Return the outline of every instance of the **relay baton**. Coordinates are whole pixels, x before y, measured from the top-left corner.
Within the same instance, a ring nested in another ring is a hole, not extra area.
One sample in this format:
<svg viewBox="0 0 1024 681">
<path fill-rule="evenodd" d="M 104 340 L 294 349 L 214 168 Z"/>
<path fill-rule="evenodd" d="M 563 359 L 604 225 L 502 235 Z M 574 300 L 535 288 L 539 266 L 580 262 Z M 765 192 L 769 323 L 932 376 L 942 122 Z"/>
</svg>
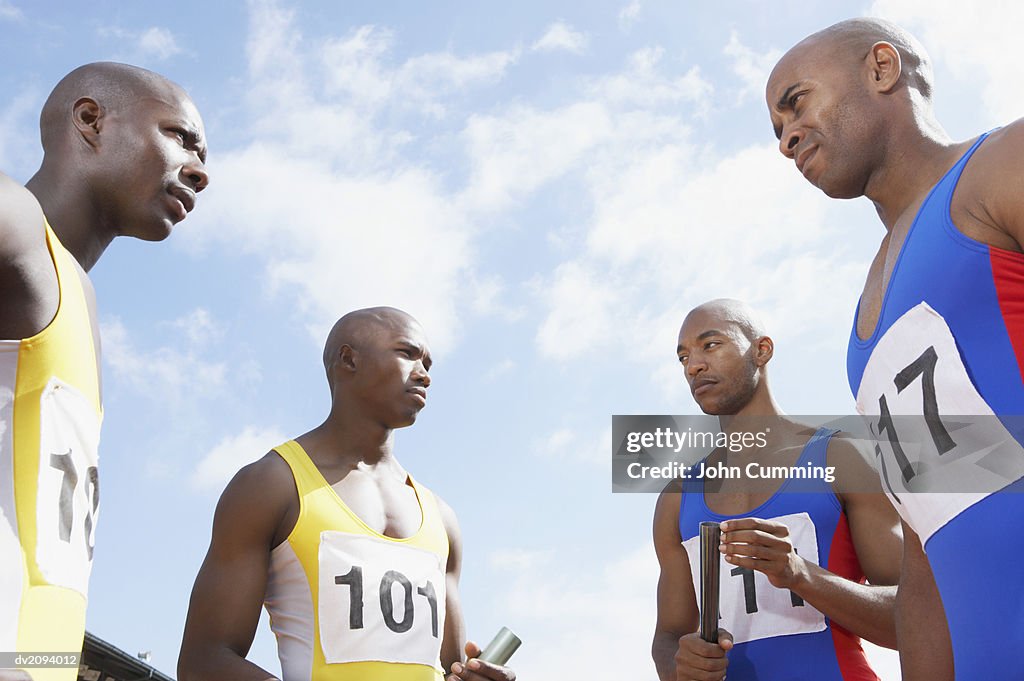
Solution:
<svg viewBox="0 0 1024 681">
<path fill-rule="evenodd" d="M 700 636 L 705 641 L 716 643 L 718 639 L 720 568 L 721 555 L 719 548 L 721 535 L 720 524 L 716 522 L 700 522 Z"/>
<path fill-rule="evenodd" d="M 502 627 L 491 642 L 487 646 L 479 656 L 478 659 L 482 661 L 498 665 L 505 665 L 514 653 L 520 646 L 522 642 L 513 632 L 506 627 Z"/>
</svg>

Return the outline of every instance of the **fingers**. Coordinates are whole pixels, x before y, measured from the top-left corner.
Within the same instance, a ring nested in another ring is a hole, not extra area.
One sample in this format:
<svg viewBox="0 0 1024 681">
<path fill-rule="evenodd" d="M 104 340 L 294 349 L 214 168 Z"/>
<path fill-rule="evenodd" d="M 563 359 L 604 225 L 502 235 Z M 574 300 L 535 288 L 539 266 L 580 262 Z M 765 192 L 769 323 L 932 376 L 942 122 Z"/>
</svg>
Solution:
<svg viewBox="0 0 1024 681">
<path fill-rule="evenodd" d="M 477 658 L 482 652 L 482 650 L 477 643 L 471 640 L 467 640 L 464 647 L 465 652 L 467 659 Z"/>
<path fill-rule="evenodd" d="M 727 649 L 716 643 L 712 643 L 702 640 L 695 632 L 679 638 L 679 647 L 675 656 L 676 670 L 677 679 L 685 679 L 689 681 L 720 681 L 724 676 L 728 661 L 725 655 Z M 732 638 L 725 630 L 720 630 L 720 636 L 723 631 L 728 638 L 728 647 L 731 648 Z"/>
<path fill-rule="evenodd" d="M 726 653 L 734 647 L 734 637 L 730 632 L 723 628 L 719 627 L 718 632 L 718 644 Z"/>
<path fill-rule="evenodd" d="M 476 659 L 471 659 L 464 664 L 456 662 L 452 666 L 452 673 L 448 678 L 452 681 L 515 681 L 516 676 L 514 671 L 509 668 L 489 663 Z"/>
</svg>

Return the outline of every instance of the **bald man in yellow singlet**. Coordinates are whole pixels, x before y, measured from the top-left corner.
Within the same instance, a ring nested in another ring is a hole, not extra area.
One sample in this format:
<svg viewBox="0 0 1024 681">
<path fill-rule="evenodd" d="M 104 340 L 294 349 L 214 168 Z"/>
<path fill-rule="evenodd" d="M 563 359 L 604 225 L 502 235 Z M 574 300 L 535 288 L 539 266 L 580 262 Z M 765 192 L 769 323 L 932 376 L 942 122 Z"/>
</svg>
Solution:
<svg viewBox="0 0 1024 681">
<path fill-rule="evenodd" d="M 239 471 L 224 491 L 217 508 L 210 548 L 194 586 L 178 667 L 180 681 L 266 681 L 273 675 L 245 659 L 254 635 L 261 605 L 266 606 L 277 639 L 284 681 L 514 681 L 513 670 L 474 659 L 481 652 L 473 642 L 466 643 L 458 589 L 462 549 L 459 529 L 453 510 L 409 475 L 393 454 L 393 430 L 411 425 L 426 404 L 431 356 L 422 328 L 411 316 L 394 308 L 374 308 L 348 313 L 333 328 L 325 345 L 324 362 L 332 398 L 331 413 L 320 426 L 278 447 Z"/>
<path fill-rule="evenodd" d="M 126 235 L 152 241 L 166 239 L 174 224 L 184 219 L 207 184 L 203 124 L 193 103 L 183 89 L 151 71 L 117 63 L 96 63 L 77 68 L 60 81 L 46 101 L 39 121 L 44 155 L 40 169 L 24 187 L 0 173 L 0 431 L 0 652 L 75 653 L 81 651 L 99 501 L 98 444 L 101 415 L 99 343 L 92 286 L 87 274 L 115 236 Z M 77 666 L 0 669 L 0 680 L 74 681 Z"/>
</svg>

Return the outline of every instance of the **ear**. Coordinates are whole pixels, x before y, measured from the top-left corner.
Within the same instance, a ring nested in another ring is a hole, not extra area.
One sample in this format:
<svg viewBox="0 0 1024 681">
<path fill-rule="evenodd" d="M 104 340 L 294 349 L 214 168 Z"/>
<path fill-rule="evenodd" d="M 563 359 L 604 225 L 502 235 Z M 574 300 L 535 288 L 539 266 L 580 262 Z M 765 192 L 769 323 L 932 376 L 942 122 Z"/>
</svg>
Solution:
<svg viewBox="0 0 1024 681">
<path fill-rule="evenodd" d="M 884 93 L 892 91 L 900 81 L 902 70 L 900 53 L 890 42 L 880 41 L 873 45 L 866 58 L 869 70 L 871 83 L 876 91 Z"/>
<path fill-rule="evenodd" d="M 341 370 L 351 372 L 356 370 L 356 357 L 357 353 L 353 347 L 347 344 L 343 344 L 339 350 L 337 363 Z"/>
<path fill-rule="evenodd" d="M 756 340 L 756 350 L 755 361 L 759 367 L 764 367 L 770 361 L 773 356 L 774 350 L 774 342 L 770 337 L 762 336 Z"/>
<path fill-rule="evenodd" d="M 103 107 L 95 100 L 88 97 L 82 97 L 75 102 L 72 112 L 72 123 L 80 136 L 91 146 L 99 147 L 99 135 L 105 122 Z"/>
</svg>

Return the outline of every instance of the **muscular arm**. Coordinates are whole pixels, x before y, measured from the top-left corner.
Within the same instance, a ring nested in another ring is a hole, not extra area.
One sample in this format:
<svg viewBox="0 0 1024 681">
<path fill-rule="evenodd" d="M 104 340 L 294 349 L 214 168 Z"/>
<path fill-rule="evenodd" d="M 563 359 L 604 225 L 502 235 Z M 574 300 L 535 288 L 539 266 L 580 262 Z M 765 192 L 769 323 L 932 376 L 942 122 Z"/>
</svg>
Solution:
<svg viewBox="0 0 1024 681">
<path fill-rule="evenodd" d="M 26 189 L 0 172 L 0 298 L 5 302 L 0 308 L 0 339 L 18 339 L 32 336 L 45 328 L 56 313 L 59 301 L 59 294 L 56 273 L 46 246 L 43 212 L 34 196 Z"/>
<path fill-rule="evenodd" d="M 291 495 L 296 494 L 287 464 L 273 452 L 262 459 L 240 470 L 226 488 L 217 506 L 210 548 L 198 575 L 192 593 L 178 665 L 179 681 L 264 681 L 274 678 L 272 674 L 245 660 L 254 636 L 266 588 L 270 553 Z"/>
<path fill-rule="evenodd" d="M 857 635 L 882 646 L 895 648 L 897 644 L 894 615 L 900 556 L 902 552 L 898 516 L 882 492 L 876 474 L 859 450 L 850 441 L 834 437 L 828 448 L 829 465 L 836 466 L 837 482 L 842 488 L 858 490 L 841 495 L 856 554 L 870 584 L 861 584 L 842 577 L 798 556 L 793 549 L 786 527 L 779 523 L 752 518 L 729 521 L 724 524 L 723 542 L 727 542 L 727 559 L 731 564 L 764 572 L 773 586 L 791 590 L 836 623 Z"/>
<path fill-rule="evenodd" d="M 466 657 L 475 658 L 482 652 L 473 641 L 467 641 L 459 594 L 459 579 L 461 571 L 462 546 L 461 534 L 455 514 L 445 502 L 437 498 L 438 507 L 448 535 L 449 547 L 448 563 L 446 569 L 446 602 L 445 625 L 440 657 L 443 669 L 452 673 L 445 677 L 451 681 L 515 681 L 516 675 L 512 669 L 472 659 L 467 663 Z"/>
<path fill-rule="evenodd" d="M 699 623 L 698 611 L 687 554 L 682 545 L 678 524 L 678 512 L 682 493 L 665 490 L 660 496 L 656 506 L 653 528 L 655 548 L 660 567 L 660 573 L 657 590 L 657 616 L 652 647 L 652 655 L 659 678 L 663 681 L 675 681 L 677 677 L 675 657 L 679 647 L 679 639 L 685 635 L 696 631 Z"/>
<path fill-rule="evenodd" d="M 877 472 L 872 466 L 865 452 L 848 440 L 835 436 L 829 444 L 828 460 L 843 477 L 838 479 L 848 491 L 840 494 L 847 518 L 856 555 L 869 584 L 859 584 L 840 578 L 835 607 L 824 598 L 821 608 L 810 597 L 804 597 L 835 622 L 853 633 L 879 645 L 891 648 L 896 648 L 895 604 L 902 552 L 902 536 L 898 514 L 882 491 Z M 830 572 L 828 582 L 833 582 L 837 577 Z"/>
<path fill-rule="evenodd" d="M 954 677 L 953 657 L 945 613 L 928 561 L 916 533 L 904 524 L 903 529 L 904 545 L 900 585 L 896 606 L 896 620 L 903 681 L 952 681 Z"/>
</svg>

